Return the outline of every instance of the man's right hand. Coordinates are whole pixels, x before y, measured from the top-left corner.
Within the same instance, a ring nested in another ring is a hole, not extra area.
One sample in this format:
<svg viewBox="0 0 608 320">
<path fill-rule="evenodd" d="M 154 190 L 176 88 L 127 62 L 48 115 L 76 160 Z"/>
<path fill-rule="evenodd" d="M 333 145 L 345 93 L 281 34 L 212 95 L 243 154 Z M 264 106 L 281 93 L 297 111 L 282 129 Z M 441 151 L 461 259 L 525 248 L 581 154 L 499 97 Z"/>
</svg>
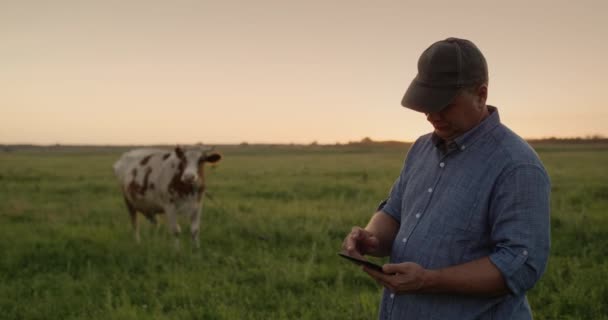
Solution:
<svg viewBox="0 0 608 320">
<path fill-rule="evenodd" d="M 351 231 L 347 236 L 343 242 L 342 246 L 342 250 L 349 255 L 361 259 L 365 259 L 363 255 L 376 252 L 379 247 L 379 241 L 377 237 L 368 231 L 360 227 L 353 227 Z"/>
</svg>

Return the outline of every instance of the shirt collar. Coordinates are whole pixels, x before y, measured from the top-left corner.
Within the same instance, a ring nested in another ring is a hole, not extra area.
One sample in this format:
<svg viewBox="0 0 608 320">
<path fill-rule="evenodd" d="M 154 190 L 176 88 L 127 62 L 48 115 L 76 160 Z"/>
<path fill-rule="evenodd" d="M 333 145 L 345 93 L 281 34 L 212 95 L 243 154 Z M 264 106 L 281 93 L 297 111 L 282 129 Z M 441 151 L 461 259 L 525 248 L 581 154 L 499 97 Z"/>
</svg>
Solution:
<svg viewBox="0 0 608 320">
<path fill-rule="evenodd" d="M 487 105 L 490 115 L 475 127 L 455 139 L 449 145 L 445 146 L 445 140 L 439 137 L 433 132 L 431 138 L 434 145 L 439 148 L 447 152 L 455 148 L 462 150 L 475 142 L 479 138 L 485 135 L 498 125 L 500 124 L 500 119 L 498 110 L 495 106 Z"/>
</svg>

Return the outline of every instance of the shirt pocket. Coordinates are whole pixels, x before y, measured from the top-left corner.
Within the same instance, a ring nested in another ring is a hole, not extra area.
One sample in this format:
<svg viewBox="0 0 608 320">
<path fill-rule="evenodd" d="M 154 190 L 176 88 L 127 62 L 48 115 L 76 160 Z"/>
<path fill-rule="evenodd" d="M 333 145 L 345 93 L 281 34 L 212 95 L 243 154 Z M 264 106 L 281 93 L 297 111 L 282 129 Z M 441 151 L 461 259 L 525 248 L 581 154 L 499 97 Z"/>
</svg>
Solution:
<svg viewBox="0 0 608 320">
<path fill-rule="evenodd" d="M 433 200 L 437 205 L 433 207 L 434 215 L 437 221 L 436 225 L 440 227 L 441 231 L 449 234 L 458 235 L 465 235 L 469 232 L 474 233 L 478 233 L 472 230 L 479 230 L 479 228 L 471 228 L 470 223 L 471 219 L 474 214 L 478 214 L 477 209 L 478 202 L 477 199 L 478 191 L 471 179 L 467 177 L 458 180 L 445 186 L 445 190 L 439 194 L 439 198 Z"/>
</svg>

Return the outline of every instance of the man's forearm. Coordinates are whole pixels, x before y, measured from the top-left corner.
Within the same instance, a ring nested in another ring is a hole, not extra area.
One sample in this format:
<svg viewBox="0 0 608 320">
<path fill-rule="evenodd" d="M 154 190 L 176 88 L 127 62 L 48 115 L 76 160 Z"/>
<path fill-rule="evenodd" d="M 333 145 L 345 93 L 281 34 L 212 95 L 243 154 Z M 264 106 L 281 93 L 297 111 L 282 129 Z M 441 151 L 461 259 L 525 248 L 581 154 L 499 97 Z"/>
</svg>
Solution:
<svg viewBox="0 0 608 320">
<path fill-rule="evenodd" d="M 488 257 L 484 257 L 464 264 L 454 266 L 436 270 L 425 270 L 424 283 L 419 291 L 431 293 L 454 293 L 469 294 L 492 295 L 497 296 L 505 294 L 509 292 L 502 275 L 498 268 L 492 263 Z"/>
<path fill-rule="evenodd" d="M 393 241 L 399 229 L 399 223 L 395 219 L 379 210 L 372 217 L 365 228 L 368 231 L 374 235 L 379 241 L 379 248 L 373 252 L 367 252 L 366 254 L 379 257 L 390 255 Z"/>
</svg>

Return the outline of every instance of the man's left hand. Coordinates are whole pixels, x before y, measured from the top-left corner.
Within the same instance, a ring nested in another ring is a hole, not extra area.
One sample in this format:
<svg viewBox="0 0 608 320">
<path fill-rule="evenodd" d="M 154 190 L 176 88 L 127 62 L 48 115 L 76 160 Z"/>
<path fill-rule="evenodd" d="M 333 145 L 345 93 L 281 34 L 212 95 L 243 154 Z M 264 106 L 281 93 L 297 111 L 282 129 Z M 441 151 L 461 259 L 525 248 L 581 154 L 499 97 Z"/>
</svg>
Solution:
<svg viewBox="0 0 608 320">
<path fill-rule="evenodd" d="M 416 292 L 423 288 L 427 284 L 430 273 L 430 271 L 415 263 L 411 262 L 403 262 L 405 263 L 393 264 L 384 264 L 383 269 L 384 273 L 379 272 L 363 266 L 363 270 L 373 278 L 380 284 L 387 288 L 392 292 L 396 294 L 400 294 Z"/>
</svg>

